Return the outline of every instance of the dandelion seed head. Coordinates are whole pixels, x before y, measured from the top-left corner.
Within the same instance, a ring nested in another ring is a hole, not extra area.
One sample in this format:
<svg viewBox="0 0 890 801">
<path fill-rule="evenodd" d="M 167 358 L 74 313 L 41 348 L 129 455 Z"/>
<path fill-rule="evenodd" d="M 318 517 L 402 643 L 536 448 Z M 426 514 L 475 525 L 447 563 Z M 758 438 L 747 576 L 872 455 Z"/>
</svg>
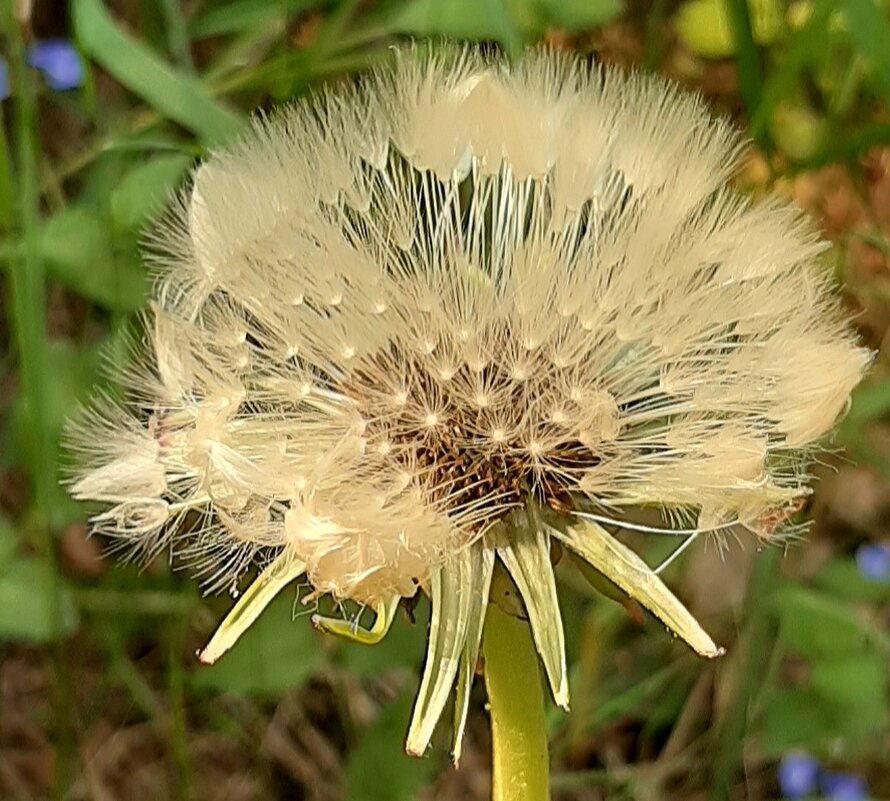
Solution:
<svg viewBox="0 0 890 801">
<path fill-rule="evenodd" d="M 512 65 L 469 48 L 410 49 L 351 89 L 328 89 L 261 120 L 233 146 L 209 157 L 153 240 L 162 275 L 146 325 L 147 351 L 121 379 L 132 401 L 101 400 L 73 426 L 72 445 L 83 457 L 71 494 L 110 506 L 94 519 L 97 527 L 150 554 L 169 546 L 207 575 L 210 587 L 227 587 L 249 562 L 289 550 L 304 563 L 314 590 L 367 603 L 413 594 L 451 554 L 473 544 L 529 500 L 557 509 L 658 505 L 669 515 L 695 510 L 701 528 L 735 521 L 758 534 L 806 492 L 805 458 L 842 411 L 871 356 L 858 346 L 815 259 L 825 246 L 795 211 L 772 199 L 757 204 L 726 186 L 741 147 L 738 135 L 693 98 L 655 78 L 590 67 L 553 52 L 533 52 Z M 185 513 L 201 521 L 183 529 Z"/>
</svg>

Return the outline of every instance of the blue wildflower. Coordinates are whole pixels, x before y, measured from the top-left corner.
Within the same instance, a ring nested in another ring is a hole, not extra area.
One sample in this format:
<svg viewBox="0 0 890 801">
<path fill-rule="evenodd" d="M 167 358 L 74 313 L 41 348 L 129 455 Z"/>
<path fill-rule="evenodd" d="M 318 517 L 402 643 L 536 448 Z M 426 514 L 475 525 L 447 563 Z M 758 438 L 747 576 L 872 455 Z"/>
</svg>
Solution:
<svg viewBox="0 0 890 801">
<path fill-rule="evenodd" d="M 861 777 L 850 774 L 839 773 L 824 775 L 821 780 L 821 790 L 827 801 L 865 801 L 868 797 L 868 792 L 865 781 Z"/>
<path fill-rule="evenodd" d="M 860 574 L 868 581 L 876 583 L 883 583 L 890 580 L 890 545 L 884 544 L 863 543 L 857 550 L 855 557 Z"/>
<path fill-rule="evenodd" d="M 817 789 L 821 769 L 817 760 L 804 753 L 789 753 L 784 756 L 779 764 L 777 777 L 780 790 L 785 797 L 792 800 L 814 795 Z"/>
<path fill-rule="evenodd" d="M 0 102 L 6 99 L 10 96 L 10 91 L 8 71 L 8 67 L 6 61 L 0 57 Z"/>
<path fill-rule="evenodd" d="M 37 69 L 43 74 L 48 87 L 56 91 L 65 91 L 79 87 L 83 81 L 83 66 L 79 55 L 71 42 L 63 39 L 49 39 L 33 43 L 28 50 L 28 64 Z"/>
</svg>

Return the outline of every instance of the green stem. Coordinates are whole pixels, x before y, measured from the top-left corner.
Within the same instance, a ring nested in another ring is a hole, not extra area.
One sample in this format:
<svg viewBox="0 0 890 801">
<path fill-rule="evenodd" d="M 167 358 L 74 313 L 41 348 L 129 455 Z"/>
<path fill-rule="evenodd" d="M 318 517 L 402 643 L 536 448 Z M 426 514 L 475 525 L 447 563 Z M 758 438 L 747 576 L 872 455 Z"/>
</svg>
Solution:
<svg viewBox="0 0 890 801">
<path fill-rule="evenodd" d="M 547 801 L 549 794 L 548 734 L 537 654 L 527 622 L 507 614 L 492 603 L 488 610 L 484 630 L 483 654 L 485 661 L 484 671 L 491 721 L 493 754 L 492 801 Z"/>
<path fill-rule="evenodd" d="M 18 372 L 33 451 L 32 474 L 34 493 L 35 524 L 50 576 L 49 597 L 55 679 L 54 707 L 58 729 L 56 755 L 54 797 L 62 799 L 68 791 L 74 758 L 72 700 L 67 656 L 62 628 L 61 584 L 56 563 L 55 543 L 50 518 L 56 475 L 53 434 L 48 422 L 49 415 L 47 385 L 46 294 L 44 266 L 39 246 L 40 200 L 38 189 L 38 135 L 36 97 L 26 59 L 26 21 L 15 18 L 12 4 L 0 4 L 0 30 L 4 34 L 9 56 L 8 61 L 13 87 L 14 182 L 15 210 L 12 232 L 21 241 L 21 250 L 12 256 L 10 268 L 9 310 L 18 358 Z"/>
<path fill-rule="evenodd" d="M 711 786 L 708 801 L 729 801 L 733 794 L 733 787 L 742 770 L 746 736 L 749 726 L 749 713 L 753 698 L 760 687 L 768 660 L 763 655 L 769 654 L 775 635 L 772 622 L 763 602 L 773 587 L 781 551 L 777 548 L 770 548 L 757 557 L 748 587 L 745 618 L 748 622 L 746 642 L 736 647 L 742 647 L 740 668 L 737 672 L 738 682 L 733 695 L 733 702 L 725 719 L 712 765 Z"/>
<path fill-rule="evenodd" d="M 166 634 L 168 642 L 168 652 L 167 685 L 170 710 L 169 743 L 175 769 L 176 789 L 176 798 L 180 801 L 191 801 L 194 797 L 193 788 L 192 767 L 188 745 L 188 732 L 186 720 L 185 678 L 181 657 L 187 634 L 188 622 L 184 617 L 172 621 Z"/>
</svg>

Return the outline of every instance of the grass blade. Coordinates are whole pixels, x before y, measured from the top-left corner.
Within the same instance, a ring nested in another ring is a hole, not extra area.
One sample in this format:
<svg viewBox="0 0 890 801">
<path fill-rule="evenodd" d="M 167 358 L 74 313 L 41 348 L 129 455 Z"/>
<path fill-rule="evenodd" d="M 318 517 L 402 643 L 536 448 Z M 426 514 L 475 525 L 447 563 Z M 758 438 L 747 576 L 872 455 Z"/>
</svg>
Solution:
<svg viewBox="0 0 890 801">
<path fill-rule="evenodd" d="M 754 118 L 761 103 L 763 82 L 759 51 L 755 43 L 747 0 L 725 0 L 735 49 L 740 92 L 750 119 Z"/>
<path fill-rule="evenodd" d="M 277 20 L 286 20 L 289 16 L 307 11 L 320 4 L 321 0 L 253 0 L 237 0 L 222 6 L 209 8 L 190 23 L 189 30 L 191 36 L 198 39 L 238 33 L 244 31 L 255 30 Z"/>
<path fill-rule="evenodd" d="M 73 19 L 76 35 L 84 51 L 122 84 L 146 101 L 160 113 L 192 131 L 206 144 L 213 144 L 230 137 L 242 127 L 241 117 L 214 100 L 197 79 L 178 73 L 143 44 L 124 33 L 116 24 L 100 0 L 76 0 L 73 4 Z"/>
<path fill-rule="evenodd" d="M 21 242 L 21 249 L 10 258 L 9 312 L 17 354 L 21 393 L 27 413 L 27 424 L 35 455 L 32 479 L 34 488 L 35 529 L 40 538 L 41 554 L 47 577 L 45 594 L 50 637 L 52 644 L 54 678 L 53 703 L 58 729 L 55 759 L 53 797 L 62 800 L 70 786 L 74 748 L 71 688 L 65 644 L 62 590 L 56 559 L 56 543 L 48 520 L 57 477 L 52 429 L 49 424 L 47 382 L 46 293 L 45 266 L 39 250 L 40 195 L 38 189 L 38 158 L 39 142 L 36 95 L 32 85 L 33 75 L 26 62 L 24 26 L 16 19 L 11 3 L 0 5 L 0 29 L 9 48 L 9 65 L 13 84 L 16 88 L 12 129 L 16 137 L 14 152 L 10 153 L 15 169 L 4 173 L 4 182 L 14 175 L 11 205 L 2 210 L 12 215 L 2 223 L 9 223 Z M 0 125 L 1 148 L 6 153 L 5 129 Z"/>
</svg>

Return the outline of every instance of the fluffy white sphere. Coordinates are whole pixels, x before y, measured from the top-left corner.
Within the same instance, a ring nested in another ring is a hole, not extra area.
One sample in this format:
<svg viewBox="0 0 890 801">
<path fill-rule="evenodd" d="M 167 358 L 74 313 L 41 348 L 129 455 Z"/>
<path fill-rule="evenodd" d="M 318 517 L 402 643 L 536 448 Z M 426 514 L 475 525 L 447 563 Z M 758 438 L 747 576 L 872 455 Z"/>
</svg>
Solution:
<svg viewBox="0 0 890 801">
<path fill-rule="evenodd" d="M 531 564 L 549 572 L 547 539 L 571 528 L 571 509 L 620 523 L 623 507 L 652 504 L 706 532 L 741 525 L 766 538 L 806 491 L 803 465 L 808 451 L 831 427 L 870 359 L 856 344 L 816 258 L 825 245 L 795 211 L 773 198 L 757 204 L 727 186 L 741 146 L 738 135 L 697 100 L 652 77 L 598 68 L 552 52 L 532 52 L 513 65 L 470 49 L 401 50 L 394 66 L 363 77 L 355 87 L 326 89 L 258 122 L 240 141 L 204 161 L 172 219 L 156 232 L 162 272 L 149 322 L 148 358 L 126 376 L 134 400 L 124 407 L 105 401 L 72 436 L 87 458 L 71 492 L 112 507 L 94 518 L 99 529 L 151 554 L 169 545 L 220 584 L 259 557 L 292 557 L 317 592 L 380 606 L 425 586 L 442 596 L 442 569 L 473 547 L 472 592 L 486 592 L 494 552 L 516 577 Z M 532 506 L 549 512 L 551 527 L 532 546 L 494 538 L 499 522 Z M 558 699 L 568 698 L 556 663 L 547 666 Z M 432 713 L 425 714 L 411 748 L 423 750 Z M 566 542 L 584 552 L 582 534 Z"/>
</svg>

